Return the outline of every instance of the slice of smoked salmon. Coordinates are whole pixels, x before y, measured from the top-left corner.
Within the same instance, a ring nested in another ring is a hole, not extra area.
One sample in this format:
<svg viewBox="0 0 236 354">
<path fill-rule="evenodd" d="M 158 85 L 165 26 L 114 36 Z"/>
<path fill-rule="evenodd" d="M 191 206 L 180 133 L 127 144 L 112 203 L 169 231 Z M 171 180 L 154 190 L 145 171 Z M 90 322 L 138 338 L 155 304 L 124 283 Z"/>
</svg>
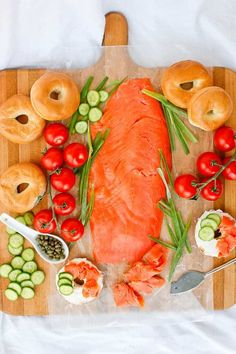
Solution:
<svg viewBox="0 0 236 354">
<path fill-rule="evenodd" d="M 129 282 L 129 286 L 131 286 L 136 292 L 146 294 L 151 294 L 153 291 L 153 289 L 162 287 L 165 283 L 165 280 L 161 277 L 157 275 L 152 277 L 149 280 L 145 281 L 133 281 Z"/>
<path fill-rule="evenodd" d="M 155 270 L 157 270 L 160 272 L 163 270 L 167 262 L 167 256 L 168 252 L 167 248 L 159 244 L 156 244 L 144 255 L 143 260 L 148 263 L 155 267 Z"/>
<path fill-rule="evenodd" d="M 130 79 L 123 83 L 112 96 L 106 105 L 101 121 L 92 126 L 92 132 L 93 138 L 98 131 L 104 132 L 106 128 L 110 128 L 110 133 L 100 152 L 95 159 L 90 176 L 90 185 L 94 184 L 95 200 L 93 212 L 90 221 L 93 244 L 93 250 L 96 261 L 100 263 L 115 264 L 123 261 L 132 263 L 138 260 L 153 246 L 153 242 L 148 238 L 149 234 L 159 238 L 162 221 L 162 214 L 157 205 L 158 201 L 165 197 L 165 188 L 156 170 L 160 163 L 158 149 L 162 150 L 169 164 L 171 164 L 171 158 L 168 134 L 162 110 L 159 102 L 143 94 L 142 89 L 154 90 L 149 79 Z"/>
<path fill-rule="evenodd" d="M 158 274 L 159 270 L 158 272 L 153 266 L 149 264 L 146 264 L 142 261 L 138 261 L 140 262 L 136 262 L 124 275 L 124 279 L 126 282 L 135 281 L 144 281 L 148 280 L 152 277 Z"/>
<path fill-rule="evenodd" d="M 91 280 L 87 280 L 83 287 L 82 293 L 84 297 L 96 297 L 98 294 L 99 290 L 99 286 L 96 280 L 94 279 L 89 279 Z"/>
<path fill-rule="evenodd" d="M 121 283 L 115 284 L 112 289 L 113 291 L 114 300 L 117 306 L 144 306 L 144 300 L 142 296 L 133 289 L 127 284 L 123 282 Z"/>
<path fill-rule="evenodd" d="M 84 279 L 86 278 L 88 280 L 92 279 L 97 280 L 99 276 L 99 273 L 95 267 L 91 267 L 88 263 L 84 262 L 77 263 L 72 261 L 65 265 L 65 272 L 68 272 L 72 274 L 75 279 Z"/>
</svg>

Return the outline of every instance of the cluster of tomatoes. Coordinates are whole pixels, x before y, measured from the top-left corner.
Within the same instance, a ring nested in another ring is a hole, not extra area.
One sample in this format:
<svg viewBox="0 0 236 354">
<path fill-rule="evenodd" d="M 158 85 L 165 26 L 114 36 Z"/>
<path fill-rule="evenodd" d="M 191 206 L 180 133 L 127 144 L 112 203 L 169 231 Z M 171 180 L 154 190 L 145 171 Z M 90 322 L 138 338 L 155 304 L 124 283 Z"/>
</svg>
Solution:
<svg viewBox="0 0 236 354">
<path fill-rule="evenodd" d="M 203 152 L 198 158 L 196 163 L 198 172 L 202 177 L 200 181 L 196 176 L 190 174 L 186 174 L 178 176 L 175 181 L 174 186 L 176 192 L 180 197 L 188 199 L 196 199 L 200 194 L 205 200 L 214 201 L 221 197 L 223 190 L 223 185 L 221 180 L 218 175 L 222 175 L 225 179 L 232 180 L 236 180 L 236 158 L 229 163 L 230 157 L 227 157 L 222 160 L 220 156 L 213 152 Z M 222 126 L 214 133 L 214 144 L 217 149 L 222 152 L 227 152 L 233 150 L 236 145 L 236 136 L 234 130 L 226 126 Z M 222 173 L 218 173 L 221 171 L 222 169 Z"/>
<path fill-rule="evenodd" d="M 64 217 L 70 215 L 74 210 L 76 206 L 76 201 L 73 195 L 67 192 L 75 185 L 76 180 L 76 176 L 73 169 L 81 167 L 88 160 L 88 152 L 85 145 L 78 143 L 72 143 L 63 148 L 61 147 L 67 142 L 69 135 L 68 129 L 62 123 L 54 123 L 47 125 L 44 131 L 44 137 L 46 141 L 51 147 L 46 151 L 41 159 L 41 164 L 43 168 L 47 170 L 50 175 L 50 183 L 53 188 L 60 193 L 56 194 L 52 200 L 55 214 Z M 64 220 L 61 225 L 61 236 L 68 242 L 72 242 L 76 241 L 82 237 L 84 232 L 84 226 L 79 219 L 71 217 Z M 34 225 L 35 229 L 42 233 L 50 233 L 54 232 L 57 226 L 56 221 L 53 216 L 52 209 L 44 209 L 35 214 Z"/>
</svg>

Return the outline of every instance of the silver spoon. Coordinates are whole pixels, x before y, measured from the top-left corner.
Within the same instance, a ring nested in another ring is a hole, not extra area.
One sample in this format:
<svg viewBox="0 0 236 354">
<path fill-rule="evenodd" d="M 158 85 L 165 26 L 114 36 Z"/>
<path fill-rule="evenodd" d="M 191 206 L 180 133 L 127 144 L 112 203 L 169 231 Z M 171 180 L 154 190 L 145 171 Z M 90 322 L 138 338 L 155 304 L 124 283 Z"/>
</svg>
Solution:
<svg viewBox="0 0 236 354">
<path fill-rule="evenodd" d="M 13 218 L 9 215 L 3 212 L 0 216 L 0 221 L 23 236 L 24 237 L 32 244 L 39 255 L 47 262 L 53 264 L 58 264 L 63 262 L 67 259 L 69 254 L 69 250 L 67 245 L 62 239 L 57 236 L 50 234 L 41 234 L 38 232 L 24 225 Z M 53 238 L 60 241 L 63 247 L 65 256 L 63 259 L 57 260 L 53 260 L 45 253 L 40 248 L 36 239 L 39 235 L 47 236 L 51 238 Z"/>
<path fill-rule="evenodd" d="M 190 271 L 183 274 L 178 280 L 171 283 L 171 288 L 170 293 L 173 294 L 178 294 L 186 292 L 191 290 L 195 288 L 201 284 L 207 276 L 208 276 L 225 268 L 235 263 L 236 263 L 236 257 L 229 261 L 207 272 L 194 271 Z"/>
</svg>

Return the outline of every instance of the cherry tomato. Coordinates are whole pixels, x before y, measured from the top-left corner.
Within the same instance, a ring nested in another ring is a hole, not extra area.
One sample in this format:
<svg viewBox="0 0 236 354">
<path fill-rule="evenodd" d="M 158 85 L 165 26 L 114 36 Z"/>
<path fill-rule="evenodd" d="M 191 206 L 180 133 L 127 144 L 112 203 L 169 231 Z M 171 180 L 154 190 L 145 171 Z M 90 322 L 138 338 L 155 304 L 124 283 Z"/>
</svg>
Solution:
<svg viewBox="0 0 236 354">
<path fill-rule="evenodd" d="M 182 198 L 190 199 L 191 198 L 195 196 L 197 192 L 197 187 L 193 185 L 197 183 L 197 178 L 194 176 L 190 174 L 184 174 L 186 175 L 181 175 L 177 177 L 174 184 L 174 188 L 177 194 Z"/>
<path fill-rule="evenodd" d="M 50 178 L 51 184 L 57 191 L 62 192 L 66 192 L 72 188 L 74 186 L 76 179 L 75 175 L 72 170 L 66 167 L 64 167 L 59 170 L 53 173 Z"/>
<path fill-rule="evenodd" d="M 236 142 L 236 135 L 233 129 L 227 126 L 223 126 L 219 128 L 218 128 L 215 133 L 214 136 L 214 144 L 217 149 L 221 151 L 226 152 L 230 151 L 235 148 Z"/>
<path fill-rule="evenodd" d="M 59 146 L 65 144 L 66 141 L 68 140 L 69 134 L 68 130 L 65 125 L 64 125 L 60 123 L 52 123 L 48 125 L 47 125 L 45 129 L 43 134 L 46 141 L 49 145 L 54 146 Z"/>
<path fill-rule="evenodd" d="M 64 239 L 65 241 L 70 242 L 74 242 L 78 240 L 83 236 L 84 232 L 84 227 L 82 223 L 78 219 L 74 218 L 69 218 L 64 221 L 63 222 L 61 226 L 61 235 Z"/>
<path fill-rule="evenodd" d="M 204 187 L 201 192 L 201 196 L 205 199 L 210 201 L 214 201 L 220 198 L 223 192 L 223 185 L 221 181 L 222 180 L 217 179 L 216 180 L 211 182 Z M 206 182 L 208 179 L 204 178 L 202 182 Z"/>
<path fill-rule="evenodd" d="M 86 147 L 85 146 L 85 145 L 78 143 L 71 143 L 73 144 L 69 144 L 64 150 L 64 159 L 65 161 L 70 167 L 75 168 L 82 166 L 86 161 L 88 158 L 88 152 Z"/>
<path fill-rule="evenodd" d="M 62 151 L 58 148 L 54 147 L 51 148 L 49 148 L 41 159 L 41 164 L 46 170 L 50 171 L 54 171 L 63 165 L 63 155 Z"/>
<path fill-rule="evenodd" d="M 72 213 L 75 208 L 76 204 L 75 198 L 70 194 L 68 193 L 59 193 L 61 194 L 57 194 L 53 199 L 55 213 L 59 215 L 68 215 Z"/>
<path fill-rule="evenodd" d="M 213 152 L 205 152 L 200 155 L 197 160 L 197 168 L 200 174 L 207 177 L 213 176 L 214 174 L 220 170 L 221 166 L 217 166 L 222 164 L 221 158 L 218 155 Z M 216 164 L 218 165 L 213 165 Z"/>
<path fill-rule="evenodd" d="M 52 211 L 49 209 L 43 209 L 36 213 L 34 219 L 34 228 L 41 233 L 52 233 L 56 228 L 56 223 L 53 217 Z"/>
<path fill-rule="evenodd" d="M 236 161 L 232 161 L 226 168 L 223 172 L 222 174 L 225 179 L 232 180 L 236 180 Z M 224 159 L 223 164 L 225 165 L 230 159 L 230 157 L 228 157 Z"/>
</svg>

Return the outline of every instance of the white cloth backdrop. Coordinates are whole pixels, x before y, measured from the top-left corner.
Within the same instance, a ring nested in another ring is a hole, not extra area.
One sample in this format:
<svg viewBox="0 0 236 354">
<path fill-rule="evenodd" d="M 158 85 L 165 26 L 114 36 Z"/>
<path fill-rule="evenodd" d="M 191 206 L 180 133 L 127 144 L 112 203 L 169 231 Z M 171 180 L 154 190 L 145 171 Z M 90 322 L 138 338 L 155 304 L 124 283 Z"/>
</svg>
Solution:
<svg viewBox="0 0 236 354">
<path fill-rule="evenodd" d="M 104 28 L 104 14 L 114 10 L 123 12 L 129 21 L 129 43 L 137 47 L 131 49 L 131 54 L 136 61 L 145 66 L 164 65 L 183 58 L 197 58 L 210 65 L 222 65 L 236 69 L 236 0 L 147 0 L 39 0 L 0 0 L 0 69 L 15 67 L 59 66 L 63 65 L 86 66 L 96 59 L 99 52 L 97 46 L 101 44 Z M 208 315 L 203 322 L 190 322 L 188 316 L 174 315 L 171 322 L 171 314 L 159 321 L 153 318 L 148 325 L 140 323 L 132 326 L 119 325 L 119 318 L 116 326 L 109 325 L 100 327 L 80 328 L 79 318 L 75 320 L 70 330 L 64 324 L 64 319 L 61 317 L 52 321 L 44 317 L 16 317 L 0 314 L 0 354 L 42 354 L 80 353 L 91 354 L 118 354 L 197 353 L 235 353 L 236 341 L 235 333 L 236 327 L 236 307 L 229 310 Z"/>
</svg>

